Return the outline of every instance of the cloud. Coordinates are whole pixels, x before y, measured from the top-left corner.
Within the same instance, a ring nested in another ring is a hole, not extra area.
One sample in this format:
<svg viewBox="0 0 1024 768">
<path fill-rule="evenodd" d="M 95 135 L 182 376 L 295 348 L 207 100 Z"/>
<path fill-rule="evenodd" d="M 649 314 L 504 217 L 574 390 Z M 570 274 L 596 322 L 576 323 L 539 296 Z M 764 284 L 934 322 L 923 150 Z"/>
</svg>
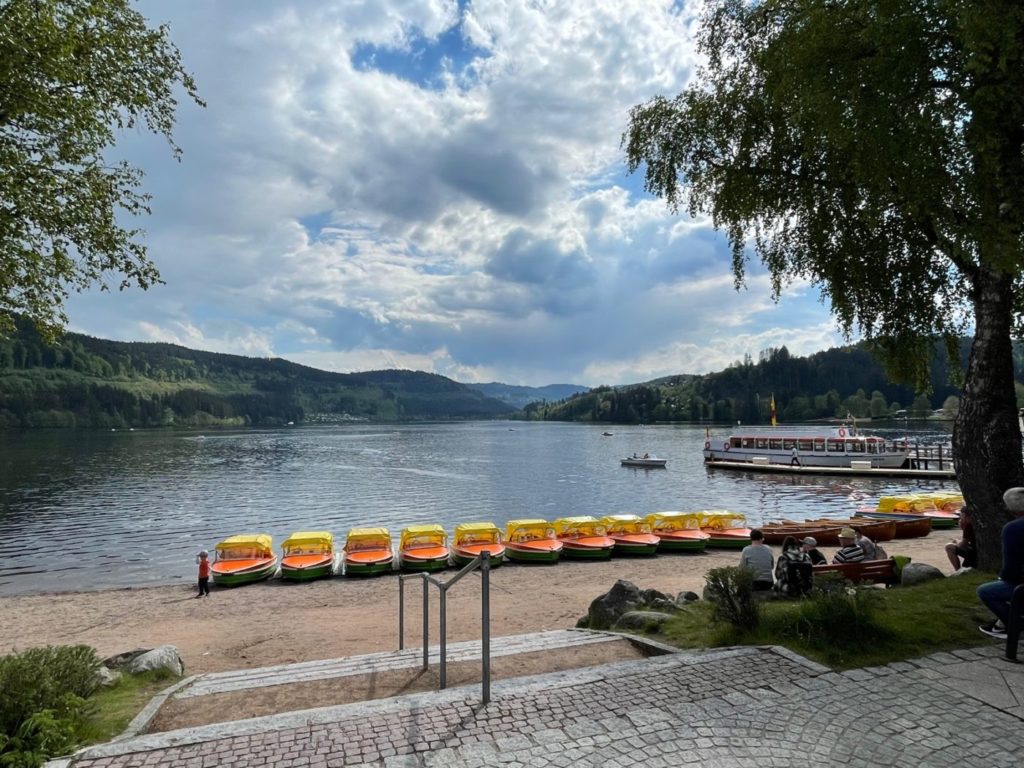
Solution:
<svg viewBox="0 0 1024 768">
<path fill-rule="evenodd" d="M 638 178 L 626 176 L 619 142 L 632 105 L 680 90 L 694 68 L 695 3 L 641 0 L 536 3 L 525 0 L 387 0 L 222 4 L 185 0 L 174 4 L 147 2 L 139 5 L 154 23 L 167 22 L 210 107 L 181 106 L 176 134 L 185 156 L 176 164 L 160 141 L 136 133 L 123 136 L 117 149 L 145 169 L 155 212 L 144 223 L 147 244 L 167 283 L 150 291 L 77 295 L 69 305 L 73 329 L 111 338 L 173 341 L 204 349 L 283 357 L 335 371 L 389 366 L 418 367 L 463 379 L 535 384 L 565 381 L 614 384 L 719 367 L 788 335 L 807 348 L 831 345 L 826 312 L 808 285 L 794 285 L 776 306 L 760 264 L 751 263 L 746 290 L 734 291 L 726 240 L 705 221 L 670 215 L 663 203 L 641 193 Z"/>
</svg>

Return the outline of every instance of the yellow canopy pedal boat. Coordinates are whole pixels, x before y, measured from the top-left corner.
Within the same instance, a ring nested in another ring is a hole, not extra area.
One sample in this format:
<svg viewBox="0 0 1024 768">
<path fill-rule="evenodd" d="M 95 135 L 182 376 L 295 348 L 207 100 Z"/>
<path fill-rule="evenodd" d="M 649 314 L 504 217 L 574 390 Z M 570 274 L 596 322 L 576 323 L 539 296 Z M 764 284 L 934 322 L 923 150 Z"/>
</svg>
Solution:
<svg viewBox="0 0 1024 768">
<path fill-rule="evenodd" d="M 556 519 L 554 525 L 556 535 L 563 545 L 562 555 L 568 558 L 591 559 L 605 559 L 610 558 L 616 541 L 607 535 L 607 530 L 603 524 L 592 516 L 576 516 Z"/>
<path fill-rule="evenodd" d="M 651 526 L 637 515 L 629 514 L 618 514 L 603 517 L 600 522 L 605 526 L 609 536 L 615 541 L 614 554 L 639 555 L 652 555 L 656 554 L 660 539 L 652 533 Z"/>
<path fill-rule="evenodd" d="M 467 565 L 478 556 L 485 552 L 489 553 L 491 567 L 498 567 L 503 561 L 506 554 L 506 549 L 500 529 L 491 522 L 473 522 L 460 524 L 455 529 L 452 550 L 452 559 L 455 565 L 460 567 Z"/>
<path fill-rule="evenodd" d="M 344 547 L 344 575 L 349 576 L 371 576 L 392 571 L 394 558 L 391 537 L 387 528 L 353 528 L 348 533 Z"/>
<path fill-rule="evenodd" d="M 711 536 L 705 545 L 709 548 L 724 548 L 741 549 L 751 543 L 751 530 L 747 525 L 744 515 L 724 510 L 700 511 L 700 529 Z"/>
<path fill-rule="evenodd" d="M 220 586 L 235 586 L 258 581 L 268 578 L 275 573 L 278 565 L 278 557 L 273 553 L 272 538 L 269 534 L 246 534 L 229 537 L 216 545 L 214 561 L 211 565 L 211 573 L 214 583 Z"/>
<path fill-rule="evenodd" d="M 646 516 L 645 520 L 651 528 L 651 532 L 659 538 L 659 551 L 665 551 L 704 552 L 711 535 L 700 530 L 701 516 L 697 514 L 671 511 L 653 513 Z"/>
<path fill-rule="evenodd" d="M 401 531 L 399 547 L 399 565 L 402 570 L 419 572 L 444 570 L 448 564 L 450 553 L 446 533 L 441 525 L 434 524 L 408 526 Z"/>
<path fill-rule="evenodd" d="M 336 557 L 333 534 L 325 531 L 315 531 L 311 532 L 295 532 L 282 544 L 281 578 L 297 581 L 306 581 L 333 575 L 336 567 Z"/>
<path fill-rule="evenodd" d="M 554 527 L 550 522 L 540 519 L 522 519 L 509 521 L 507 525 L 506 538 L 507 556 L 512 560 L 527 563 L 557 563 L 564 544 L 556 538 Z"/>
</svg>

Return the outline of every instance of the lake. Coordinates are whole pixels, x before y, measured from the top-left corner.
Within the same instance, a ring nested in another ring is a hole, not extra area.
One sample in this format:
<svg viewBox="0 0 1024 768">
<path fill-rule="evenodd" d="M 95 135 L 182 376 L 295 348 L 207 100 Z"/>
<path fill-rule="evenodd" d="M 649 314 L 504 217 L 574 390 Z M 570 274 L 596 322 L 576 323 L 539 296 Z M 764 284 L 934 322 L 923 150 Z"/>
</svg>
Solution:
<svg viewBox="0 0 1024 768">
<path fill-rule="evenodd" d="M 953 481 L 783 476 L 707 469 L 702 460 L 705 427 L 686 425 L 624 426 L 493 421 L 419 424 L 348 424 L 211 432 L 158 430 L 112 431 L 45 430 L 0 433 L 0 595 L 192 581 L 195 553 L 237 533 L 270 533 L 278 546 L 294 530 L 329 530 L 342 540 L 350 527 L 388 526 L 396 540 L 402 526 L 436 521 L 450 532 L 459 522 L 490 520 L 501 526 L 509 519 L 680 510 L 727 509 L 744 513 L 752 526 L 778 518 L 843 517 L 887 494 L 957 488 Z M 668 459 L 666 469 L 621 468 L 618 459 L 636 452 Z M 888 437 L 934 437 L 901 428 L 870 430 Z M 729 430 L 721 426 L 711 434 L 725 436 Z"/>
</svg>

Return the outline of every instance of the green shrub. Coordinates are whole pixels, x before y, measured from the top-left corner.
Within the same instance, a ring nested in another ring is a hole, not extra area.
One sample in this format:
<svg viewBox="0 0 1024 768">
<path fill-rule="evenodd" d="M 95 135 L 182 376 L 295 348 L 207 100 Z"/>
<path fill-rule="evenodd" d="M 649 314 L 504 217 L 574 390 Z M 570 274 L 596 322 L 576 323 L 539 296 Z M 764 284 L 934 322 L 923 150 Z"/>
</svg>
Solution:
<svg viewBox="0 0 1024 768">
<path fill-rule="evenodd" d="M 852 586 L 838 574 L 816 575 L 811 595 L 793 610 L 773 615 L 770 621 L 771 629 L 782 636 L 799 639 L 810 647 L 831 652 L 840 649 L 856 648 L 885 638 L 887 633 L 878 620 L 879 591 L 873 588 Z"/>
<path fill-rule="evenodd" d="M 0 658 L 0 745 L 0 766 L 38 766 L 48 757 L 62 753 L 74 745 L 76 732 L 86 712 L 86 700 L 98 686 L 97 672 L 99 665 L 94 649 L 80 645 L 37 648 Z"/>
<path fill-rule="evenodd" d="M 722 567 L 709 570 L 706 576 L 707 598 L 712 606 L 712 620 L 727 623 L 740 632 L 754 631 L 759 626 L 761 615 L 761 605 L 753 598 L 753 588 L 754 574 L 750 569 L 734 567 Z"/>
</svg>

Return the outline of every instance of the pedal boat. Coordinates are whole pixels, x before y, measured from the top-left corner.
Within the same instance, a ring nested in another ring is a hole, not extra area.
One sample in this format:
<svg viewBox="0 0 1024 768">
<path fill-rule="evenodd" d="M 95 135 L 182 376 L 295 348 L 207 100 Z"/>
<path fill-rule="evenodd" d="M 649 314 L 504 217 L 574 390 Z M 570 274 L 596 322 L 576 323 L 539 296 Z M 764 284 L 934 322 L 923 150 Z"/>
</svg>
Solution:
<svg viewBox="0 0 1024 768">
<path fill-rule="evenodd" d="M 557 519 L 554 523 L 556 536 L 563 544 L 562 555 L 567 558 L 582 559 L 610 559 L 616 541 L 608 536 L 605 526 L 592 516 L 577 516 Z"/>
<path fill-rule="evenodd" d="M 746 519 L 742 514 L 721 510 L 700 512 L 700 526 L 702 531 L 710 535 L 706 547 L 711 548 L 720 548 L 741 549 L 751 543 L 751 530 L 746 524 Z"/>
<path fill-rule="evenodd" d="M 608 534 L 615 542 L 613 553 L 617 555 L 655 555 L 661 539 L 652 533 L 650 525 L 636 515 L 626 514 L 604 516 L 600 521 L 606 528 Z"/>
<path fill-rule="evenodd" d="M 235 586 L 267 579 L 277 571 L 278 559 L 273 551 L 272 536 L 265 534 L 245 534 L 229 537 L 216 545 L 214 561 L 211 565 L 211 574 L 214 584 L 221 586 Z"/>
<path fill-rule="evenodd" d="M 435 524 L 408 526 L 401 531 L 399 547 L 399 565 L 401 570 L 419 572 L 444 570 L 448 565 L 450 551 L 447 540 L 447 535 L 442 526 Z"/>
<path fill-rule="evenodd" d="M 332 576 L 335 570 L 336 558 L 333 535 L 323 530 L 313 532 L 295 532 L 282 544 L 281 578 L 296 581 L 305 581 Z"/>
<path fill-rule="evenodd" d="M 508 521 L 505 541 L 507 555 L 510 560 L 527 563 L 543 563 L 552 564 L 557 563 L 564 545 L 556 537 L 554 527 L 548 521 L 540 519 L 522 519 Z"/>
<path fill-rule="evenodd" d="M 669 511 L 649 514 L 645 518 L 645 522 L 651 527 L 651 532 L 659 538 L 659 551 L 704 552 L 711 535 L 700 530 L 700 516 L 690 513 Z"/>
<path fill-rule="evenodd" d="M 387 528 L 353 528 L 348 533 L 344 547 L 344 575 L 349 576 L 374 576 L 392 571 L 394 556 L 390 534 Z"/>
<path fill-rule="evenodd" d="M 497 567 L 504 561 L 507 551 L 500 529 L 492 523 L 488 522 L 460 523 L 455 529 L 452 547 L 452 560 L 455 565 L 461 567 L 467 565 L 478 556 L 485 552 L 490 553 L 490 567 Z"/>
<path fill-rule="evenodd" d="M 875 509 L 862 509 L 857 511 L 857 516 L 879 519 L 907 519 L 911 516 L 928 518 L 933 529 L 940 530 L 951 529 L 957 526 L 959 521 L 959 510 L 962 505 L 962 497 L 957 494 L 910 494 L 898 496 L 883 496 Z"/>
</svg>

